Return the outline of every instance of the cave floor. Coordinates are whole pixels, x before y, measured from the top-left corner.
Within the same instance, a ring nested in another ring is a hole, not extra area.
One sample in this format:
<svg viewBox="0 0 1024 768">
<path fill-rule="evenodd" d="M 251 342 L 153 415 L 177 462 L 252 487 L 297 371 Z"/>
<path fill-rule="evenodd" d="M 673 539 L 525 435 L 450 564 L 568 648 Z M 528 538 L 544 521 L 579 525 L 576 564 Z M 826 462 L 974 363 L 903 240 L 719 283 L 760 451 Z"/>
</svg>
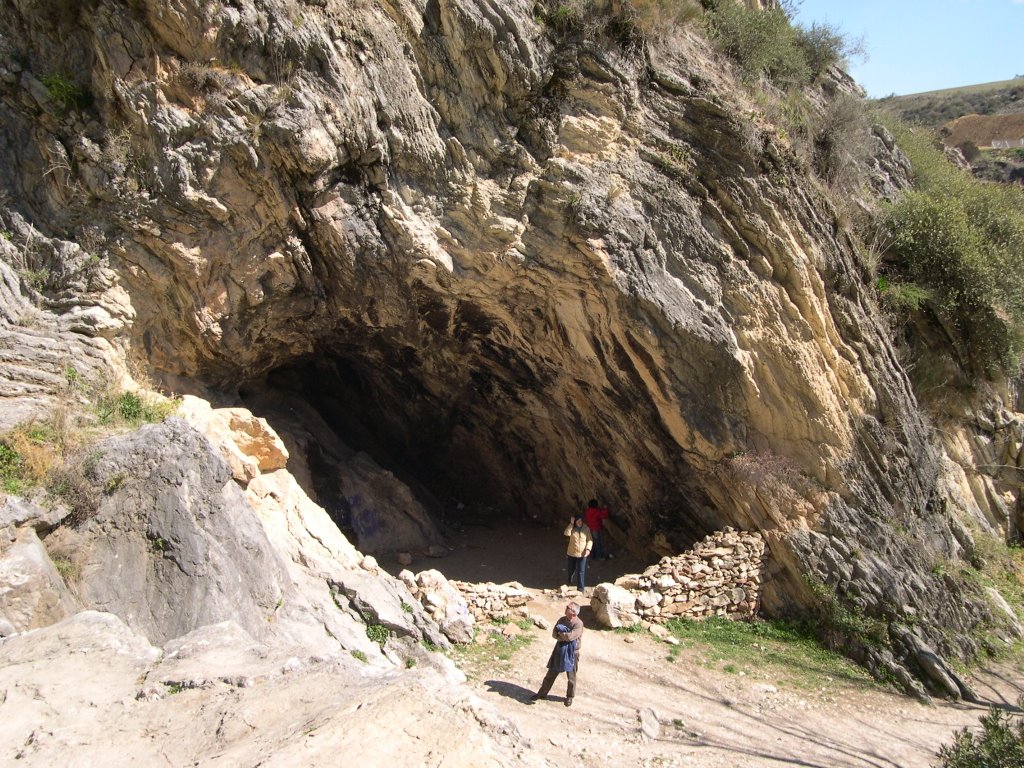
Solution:
<svg viewBox="0 0 1024 768">
<path fill-rule="evenodd" d="M 529 520 L 495 520 L 491 522 L 460 525 L 449 530 L 447 542 L 450 554 L 441 558 L 432 558 L 422 554 L 413 555 L 413 564 L 403 567 L 415 573 L 428 569 L 440 570 L 448 579 L 478 583 L 497 583 L 518 582 L 527 588 L 536 590 L 555 589 L 566 582 L 566 539 L 562 534 L 562 528 L 545 526 Z M 627 573 L 638 573 L 650 564 L 612 544 L 613 559 L 589 561 L 586 582 L 588 589 L 602 582 L 610 582 Z M 379 565 L 394 576 L 403 569 L 389 554 L 378 557 Z"/>
</svg>

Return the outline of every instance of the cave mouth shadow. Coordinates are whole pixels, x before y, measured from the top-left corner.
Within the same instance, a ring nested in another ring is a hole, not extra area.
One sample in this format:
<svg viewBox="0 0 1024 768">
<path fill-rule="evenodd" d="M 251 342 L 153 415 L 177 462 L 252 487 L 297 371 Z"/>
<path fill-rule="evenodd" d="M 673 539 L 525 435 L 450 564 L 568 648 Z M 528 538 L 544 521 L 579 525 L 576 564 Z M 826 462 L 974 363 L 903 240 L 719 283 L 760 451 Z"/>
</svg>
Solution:
<svg viewBox="0 0 1024 768">
<path fill-rule="evenodd" d="M 453 431 L 460 423 L 445 419 L 444 405 L 420 392 L 418 397 L 397 391 L 406 378 L 391 376 L 392 368 L 373 366 L 363 353 L 333 351 L 320 358 L 297 359 L 240 388 L 242 401 L 292 441 L 296 458 L 305 458 L 296 479 L 358 550 L 373 557 L 386 572 L 437 570 L 450 580 L 501 584 L 516 582 L 535 590 L 555 589 L 567 583 L 564 527 L 571 513 L 582 513 L 581 500 L 560 499 L 558 489 L 546 491 L 541 480 L 526 481 L 529 472 L 513 460 L 513 454 L 486 443 L 505 434 L 483 430 L 477 443 L 453 440 Z M 399 513 L 410 495 L 430 520 L 412 517 L 423 533 L 419 552 L 408 543 L 398 550 L 398 536 L 389 539 L 384 523 L 371 530 L 358 524 L 355 499 L 361 499 L 360 483 L 371 486 L 393 476 L 398 490 L 364 505 L 372 512 L 376 503 Z M 612 560 L 590 560 L 586 586 L 612 581 L 627 573 L 639 573 L 649 564 L 628 553 L 642 543 L 628 540 L 630 517 L 618 520 L 613 511 L 611 522 L 620 536 L 611 538 L 608 549 L 619 556 Z M 484 461 L 482 457 L 505 456 L 505 460 Z M 399 404 L 419 403 L 404 410 Z M 369 460 L 355 462 L 361 454 Z"/>
<path fill-rule="evenodd" d="M 449 553 L 440 559 L 414 553 L 411 565 L 400 566 L 393 555 L 383 554 L 377 557 L 379 565 L 394 576 L 404 569 L 416 573 L 430 568 L 441 572 L 447 579 L 475 583 L 491 582 L 498 584 L 517 582 L 530 589 L 556 589 L 567 583 L 566 540 L 560 527 L 543 525 L 527 519 L 495 519 L 476 524 L 463 525 L 451 531 L 448 540 Z M 627 573 L 640 573 L 647 564 L 635 556 L 612 546 L 617 557 L 607 560 L 591 560 L 587 569 L 586 585 L 589 589 L 603 582 L 610 582 Z"/>
</svg>

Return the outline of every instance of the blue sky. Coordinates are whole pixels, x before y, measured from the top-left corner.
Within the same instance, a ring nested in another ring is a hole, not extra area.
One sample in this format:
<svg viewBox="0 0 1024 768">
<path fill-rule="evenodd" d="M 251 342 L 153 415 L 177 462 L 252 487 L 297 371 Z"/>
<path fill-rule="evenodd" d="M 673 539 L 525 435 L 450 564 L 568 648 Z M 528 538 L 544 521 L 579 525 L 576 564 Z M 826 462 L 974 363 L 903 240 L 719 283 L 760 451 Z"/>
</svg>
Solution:
<svg viewBox="0 0 1024 768">
<path fill-rule="evenodd" d="M 851 62 L 850 73 L 867 91 L 870 97 L 878 98 L 894 93 L 899 95 L 1009 79 L 1024 72 L 1024 0 L 802 0 L 795 19 L 805 26 L 815 22 L 828 22 L 854 38 L 863 36 L 868 55 L 867 61 Z"/>
</svg>

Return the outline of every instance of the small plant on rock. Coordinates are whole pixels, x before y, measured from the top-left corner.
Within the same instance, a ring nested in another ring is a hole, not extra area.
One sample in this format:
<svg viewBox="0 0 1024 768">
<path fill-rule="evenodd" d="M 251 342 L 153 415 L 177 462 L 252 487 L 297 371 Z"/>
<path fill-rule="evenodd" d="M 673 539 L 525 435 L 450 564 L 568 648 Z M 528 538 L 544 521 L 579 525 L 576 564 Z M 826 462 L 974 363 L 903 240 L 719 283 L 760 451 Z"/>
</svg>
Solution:
<svg viewBox="0 0 1024 768">
<path fill-rule="evenodd" d="M 384 625 L 376 624 L 368 624 L 366 628 L 366 634 L 369 639 L 379 645 L 383 649 L 390 636 L 389 630 Z"/>
<path fill-rule="evenodd" d="M 105 425 L 114 425 L 121 423 L 131 426 L 137 426 L 143 423 L 158 423 L 163 421 L 174 412 L 179 403 L 178 399 L 165 397 L 154 392 L 142 391 L 106 391 L 99 394 L 96 403 L 96 409 L 101 423 Z"/>
<path fill-rule="evenodd" d="M 40 79 L 47 91 L 48 97 L 63 113 L 73 109 L 86 109 L 92 102 L 92 96 L 89 91 L 77 84 L 66 75 L 59 73 L 53 73 Z"/>
<path fill-rule="evenodd" d="M 0 441 L 0 482 L 5 493 L 14 494 L 20 494 L 24 486 L 22 475 L 22 458 L 15 448 L 5 441 Z"/>
</svg>

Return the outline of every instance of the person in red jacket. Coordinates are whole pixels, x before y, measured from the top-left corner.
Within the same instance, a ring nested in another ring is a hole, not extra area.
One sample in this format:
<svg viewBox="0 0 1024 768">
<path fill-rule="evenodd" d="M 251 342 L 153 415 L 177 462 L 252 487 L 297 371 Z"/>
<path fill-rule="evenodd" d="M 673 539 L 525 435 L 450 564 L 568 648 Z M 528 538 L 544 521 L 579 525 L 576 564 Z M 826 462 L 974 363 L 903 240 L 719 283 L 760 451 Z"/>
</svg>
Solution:
<svg viewBox="0 0 1024 768">
<path fill-rule="evenodd" d="M 596 559 L 610 559 L 611 555 L 606 551 L 603 533 L 603 521 L 609 517 L 610 511 L 607 505 L 601 507 L 596 499 L 590 499 L 584 517 L 586 523 L 591 532 L 593 540 L 592 556 Z"/>
</svg>

